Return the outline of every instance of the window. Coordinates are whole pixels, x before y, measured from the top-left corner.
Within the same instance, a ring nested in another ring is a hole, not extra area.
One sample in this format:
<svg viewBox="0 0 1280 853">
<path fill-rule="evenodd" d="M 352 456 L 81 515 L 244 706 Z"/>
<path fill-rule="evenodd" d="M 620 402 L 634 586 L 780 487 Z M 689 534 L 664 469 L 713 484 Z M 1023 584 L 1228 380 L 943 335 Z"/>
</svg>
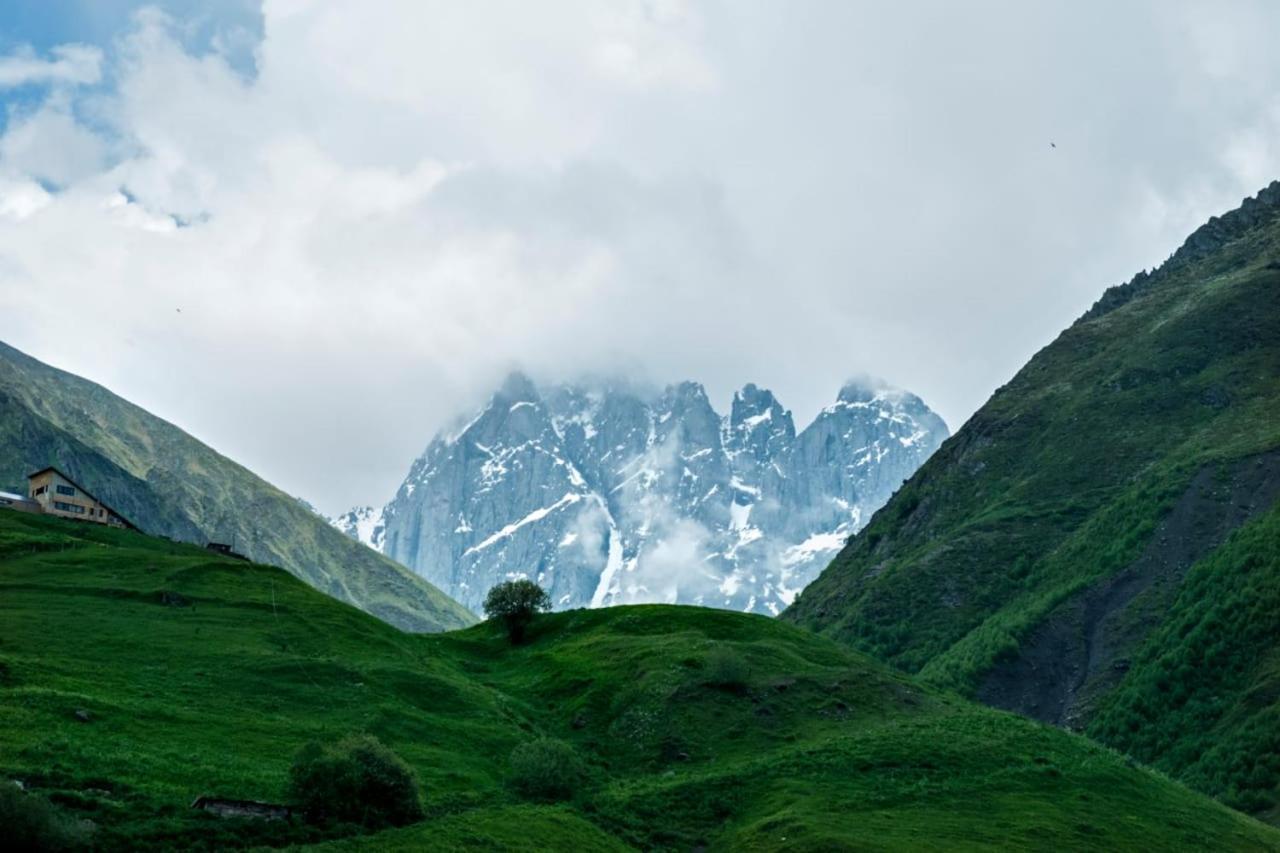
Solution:
<svg viewBox="0 0 1280 853">
<path fill-rule="evenodd" d="M 56 510 L 78 514 L 83 514 L 86 512 L 85 507 L 58 501 L 54 501 L 54 506 Z"/>
<path fill-rule="evenodd" d="M 69 496 L 73 496 L 77 493 L 73 487 L 61 485 L 56 485 L 56 492 L 59 494 Z"/>
<path fill-rule="evenodd" d="M 41 495 L 47 492 L 48 488 L 46 484 L 45 486 L 41 486 L 35 490 L 34 495 L 37 496 Z"/>
</svg>

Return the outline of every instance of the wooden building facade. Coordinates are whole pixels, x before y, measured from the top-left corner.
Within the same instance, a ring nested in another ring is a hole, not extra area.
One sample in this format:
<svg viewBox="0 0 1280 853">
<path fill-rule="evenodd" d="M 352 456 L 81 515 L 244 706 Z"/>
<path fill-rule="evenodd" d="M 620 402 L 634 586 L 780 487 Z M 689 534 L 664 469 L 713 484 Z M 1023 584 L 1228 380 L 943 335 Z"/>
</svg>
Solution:
<svg viewBox="0 0 1280 853">
<path fill-rule="evenodd" d="M 85 490 L 64 473 L 53 467 L 48 467 L 29 475 L 29 499 L 38 504 L 44 513 L 61 517 L 91 522 L 133 530 L 138 529 L 123 516 Z"/>
</svg>

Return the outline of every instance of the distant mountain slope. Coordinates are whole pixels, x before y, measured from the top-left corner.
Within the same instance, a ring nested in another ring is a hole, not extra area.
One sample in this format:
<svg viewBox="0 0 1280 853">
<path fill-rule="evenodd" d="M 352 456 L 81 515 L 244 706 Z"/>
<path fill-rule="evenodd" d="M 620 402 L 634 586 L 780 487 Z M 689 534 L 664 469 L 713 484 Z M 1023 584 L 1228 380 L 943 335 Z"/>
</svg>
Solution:
<svg viewBox="0 0 1280 853">
<path fill-rule="evenodd" d="M 427 819 L 410 827 L 345 840 L 332 850 L 720 850 L 1275 850 L 1280 833 L 1079 737 L 933 691 L 848 649 L 775 619 L 692 607 L 642 606 L 550 614 L 535 621 L 526 644 L 512 648 L 494 623 L 440 635 L 407 635 L 310 589 L 283 572 L 127 532 L 0 510 L 0 782 L 14 779 L 96 826 L 94 850 L 293 848 L 352 827 L 312 828 L 299 821 L 221 821 L 189 807 L 196 794 L 284 802 L 291 759 L 308 740 L 332 741 L 354 731 L 372 733 L 401 755 L 420 775 Z M 588 768 L 578 797 L 562 803 L 524 802 L 511 786 L 509 758 L 515 746 L 543 736 L 566 741 Z M 739 661 L 735 682 L 725 683 L 715 660 Z"/>
<path fill-rule="evenodd" d="M 945 423 L 914 395 L 886 387 L 852 383 L 801 432 L 771 392 L 750 384 L 737 393 L 727 416 L 715 412 L 702 385 L 688 381 L 651 394 L 617 383 L 538 386 L 516 373 L 465 426 L 434 438 L 384 512 L 361 507 L 334 521 L 342 530 L 382 549 L 475 610 L 492 584 L 526 574 L 546 586 L 558 608 L 649 602 L 691 603 L 776 615 L 947 435 Z"/>
<path fill-rule="evenodd" d="M 1195 232 L 1164 265 L 1106 293 L 1092 309 L 1038 354 L 933 456 L 783 616 L 851 643 L 937 683 L 958 687 L 991 703 L 1092 732 L 1235 804 L 1262 810 L 1275 807 L 1280 774 L 1280 607 L 1272 606 L 1280 580 L 1275 515 L 1280 486 L 1280 188 L 1280 182 Z M 1244 587 L 1270 591 L 1255 600 L 1240 593 Z M 1230 601 L 1247 613 L 1222 611 Z"/>
<path fill-rule="evenodd" d="M 259 561 L 281 566 L 322 590 L 406 629 L 428 631 L 461 627 L 475 620 L 466 610 L 405 568 L 343 536 L 295 499 L 171 425 L 93 383 L 50 367 L 0 342 L 0 487 L 25 492 L 25 474 L 49 464 L 57 465 L 148 532 L 187 541 L 234 541 L 237 548 Z"/>
</svg>

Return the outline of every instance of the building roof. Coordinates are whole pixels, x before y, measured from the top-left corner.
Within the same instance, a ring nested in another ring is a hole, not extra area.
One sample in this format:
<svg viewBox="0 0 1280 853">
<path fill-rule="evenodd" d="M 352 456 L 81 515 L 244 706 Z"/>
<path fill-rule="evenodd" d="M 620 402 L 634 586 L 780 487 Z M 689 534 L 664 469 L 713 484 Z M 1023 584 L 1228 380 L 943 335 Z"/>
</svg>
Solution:
<svg viewBox="0 0 1280 853">
<path fill-rule="evenodd" d="M 63 471 L 54 466 L 47 466 L 28 475 L 29 480 L 51 471 L 62 478 L 99 504 L 110 513 L 120 519 L 127 526 L 135 530 L 140 529 L 122 514 L 86 489 Z"/>
</svg>

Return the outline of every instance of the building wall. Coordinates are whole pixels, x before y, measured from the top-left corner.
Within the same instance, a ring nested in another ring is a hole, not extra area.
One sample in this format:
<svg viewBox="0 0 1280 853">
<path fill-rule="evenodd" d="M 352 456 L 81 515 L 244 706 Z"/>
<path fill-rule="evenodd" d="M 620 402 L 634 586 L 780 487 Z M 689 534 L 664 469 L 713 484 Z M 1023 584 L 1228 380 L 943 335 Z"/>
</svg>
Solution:
<svg viewBox="0 0 1280 853">
<path fill-rule="evenodd" d="M 45 513 L 61 517 L 87 521 L 119 527 L 125 526 L 122 520 L 81 488 L 54 471 L 46 471 L 29 480 L 29 494 L 31 499 L 39 503 Z"/>
</svg>

